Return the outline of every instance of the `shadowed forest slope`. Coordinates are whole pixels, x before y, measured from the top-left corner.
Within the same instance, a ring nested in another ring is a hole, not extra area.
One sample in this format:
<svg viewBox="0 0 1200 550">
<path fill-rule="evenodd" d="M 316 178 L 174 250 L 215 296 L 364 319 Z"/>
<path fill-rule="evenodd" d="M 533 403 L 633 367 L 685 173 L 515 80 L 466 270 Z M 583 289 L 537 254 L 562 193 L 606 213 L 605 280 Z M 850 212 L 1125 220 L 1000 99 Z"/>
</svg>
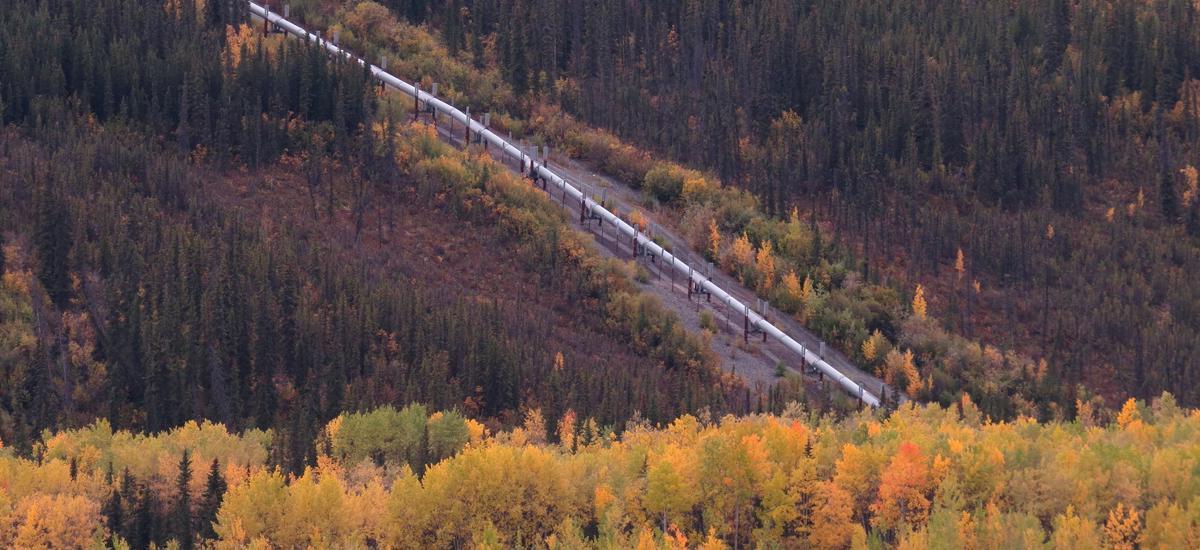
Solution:
<svg viewBox="0 0 1200 550">
<path fill-rule="evenodd" d="M 1192 2 L 1111 0 L 959 4 L 875 2 L 537 2 L 478 1 L 330 2 L 293 1 L 293 10 L 338 29 L 370 53 L 430 51 L 422 39 L 381 24 L 387 13 L 435 28 L 452 64 L 401 64 L 411 79 L 431 75 L 475 110 L 515 112 L 517 121 L 500 116 L 500 126 L 537 136 L 639 186 L 702 237 L 713 220 L 727 243 L 746 233 L 756 251 L 766 244 L 821 294 L 849 296 L 817 308 L 826 336 L 851 353 L 877 329 L 896 347 L 913 350 L 920 378 L 935 378 L 923 397 L 951 401 L 959 388 L 971 390 L 990 411 L 1015 410 L 1050 397 L 1019 376 L 973 387 L 954 352 L 905 327 L 898 315 L 867 312 L 909 303 L 918 284 L 941 327 L 999 349 L 1003 364 L 987 370 L 1016 371 L 1003 349 L 1047 360 L 1046 374 L 1064 395 L 1052 398 L 1070 408 L 1080 382 L 1117 402 L 1124 393 L 1151 395 L 1166 389 L 1194 403 L 1200 298 L 1190 280 L 1200 265 L 1200 195 L 1197 191 L 1200 47 L 1196 6 Z M 757 225 L 743 211 L 675 197 L 685 176 L 656 193 L 652 159 L 581 128 L 555 129 L 555 111 L 546 103 L 665 157 L 713 171 L 729 187 L 750 191 L 762 211 L 785 221 L 793 210 L 823 230 L 831 268 L 787 251 L 785 240 Z M 846 290 L 845 270 L 900 293 L 891 300 Z"/>
<path fill-rule="evenodd" d="M 735 379 L 724 376 L 698 336 L 686 333 L 669 312 L 637 291 L 624 264 L 600 259 L 566 224 L 558 209 L 486 159 L 452 151 L 424 125 L 399 126 L 379 114 L 372 87 L 358 68 L 329 62 L 313 48 L 279 39 L 251 41 L 237 31 L 238 13 L 139 10 L 124 0 L 102 3 L 60 3 L 54 11 L 10 4 L 0 11 L 7 45 L 4 67 L 37 66 L 46 69 L 31 79 L 4 80 L 6 130 L 0 148 L 5 246 L 6 356 L 0 438 L 26 450 L 43 428 L 75 426 L 102 415 L 116 426 L 159 431 L 195 418 L 278 431 L 272 461 L 295 472 L 314 460 L 309 448 L 317 426 L 344 410 L 417 400 L 503 425 L 538 407 L 553 420 L 575 408 L 609 426 L 639 414 L 661 421 L 690 410 L 739 411 L 764 401 Z M 34 50 L 16 37 L 45 35 L 53 28 L 74 28 Z M 147 24 L 170 32 L 135 33 Z M 128 72 L 98 71 L 96 67 L 125 66 Z"/>
</svg>

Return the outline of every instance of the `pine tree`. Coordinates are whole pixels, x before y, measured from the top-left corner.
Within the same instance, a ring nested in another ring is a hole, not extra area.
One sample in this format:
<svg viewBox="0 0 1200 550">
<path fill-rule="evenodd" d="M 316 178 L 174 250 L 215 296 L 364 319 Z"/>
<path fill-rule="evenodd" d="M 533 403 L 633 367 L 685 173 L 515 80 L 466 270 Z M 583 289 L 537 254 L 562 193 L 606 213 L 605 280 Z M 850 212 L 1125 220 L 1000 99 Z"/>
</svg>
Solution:
<svg viewBox="0 0 1200 550">
<path fill-rule="evenodd" d="M 106 519 L 106 525 L 109 535 L 109 544 L 118 537 L 122 530 L 123 514 L 121 495 L 120 488 L 114 486 L 114 468 L 112 462 L 109 461 L 106 472 L 106 484 L 110 491 L 109 496 L 102 509 L 102 513 Z"/>
<path fill-rule="evenodd" d="M 190 450 L 184 449 L 179 465 L 179 470 L 176 481 L 177 491 L 174 517 L 175 523 L 175 534 L 179 541 L 181 549 L 190 550 L 194 544 L 194 531 L 190 493 L 190 481 L 192 476 Z"/>
<path fill-rule="evenodd" d="M 227 488 L 227 484 L 221 472 L 220 464 L 218 459 L 213 459 L 207 479 L 206 487 L 201 500 L 199 513 L 197 519 L 199 523 L 199 533 L 202 538 L 209 539 L 215 538 L 214 522 L 223 500 L 224 495 Z"/>
<path fill-rule="evenodd" d="M 1178 219 L 1179 213 L 1179 198 L 1176 194 L 1174 176 L 1168 171 L 1164 170 L 1160 176 L 1160 198 L 1164 217 L 1168 220 L 1173 221 Z"/>
<path fill-rule="evenodd" d="M 125 507 L 135 507 L 132 511 L 136 516 L 137 496 L 136 486 L 128 468 L 125 468 L 122 473 L 120 486 L 118 497 Z M 114 536 L 118 534 L 132 545 L 133 539 L 133 522 L 129 520 L 136 518 L 125 517 L 123 512 L 121 522 L 116 523 L 117 529 L 112 532 Z"/>
<path fill-rule="evenodd" d="M 158 540 L 159 536 L 158 521 L 154 511 L 159 507 L 154 492 L 141 485 L 138 489 L 137 505 L 129 540 L 131 548 L 147 548 Z"/>
</svg>

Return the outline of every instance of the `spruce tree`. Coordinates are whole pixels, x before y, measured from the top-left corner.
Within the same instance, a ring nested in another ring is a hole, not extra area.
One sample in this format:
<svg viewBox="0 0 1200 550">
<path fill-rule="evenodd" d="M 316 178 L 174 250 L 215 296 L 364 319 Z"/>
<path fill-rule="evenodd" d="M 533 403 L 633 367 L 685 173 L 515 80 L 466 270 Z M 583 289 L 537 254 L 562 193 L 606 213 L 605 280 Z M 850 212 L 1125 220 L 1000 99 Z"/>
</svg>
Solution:
<svg viewBox="0 0 1200 550">
<path fill-rule="evenodd" d="M 124 468 L 122 475 L 121 484 L 117 499 L 126 506 L 137 506 L 137 493 L 133 478 L 130 474 L 128 468 Z M 132 542 L 133 536 L 133 522 L 129 520 L 136 518 L 125 518 L 123 512 L 121 521 L 115 523 L 116 528 L 113 532 L 114 537 L 118 534 L 127 541 Z M 114 525 L 110 517 L 110 526 Z M 133 510 L 135 514 L 137 510 Z"/>
<path fill-rule="evenodd" d="M 194 540 L 194 534 L 189 484 L 192 476 L 191 467 L 191 459 L 189 450 L 185 449 L 181 457 L 177 479 L 177 492 L 175 512 L 175 534 L 178 538 L 181 549 L 186 550 L 193 548 Z"/>
<path fill-rule="evenodd" d="M 214 528 L 217 514 L 223 501 L 224 494 L 227 488 L 226 482 L 221 472 L 219 460 L 214 458 L 207 479 L 206 488 L 202 498 L 198 518 L 200 536 L 206 539 L 213 539 L 217 537 Z"/>
<path fill-rule="evenodd" d="M 129 545 L 134 548 L 148 548 L 151 543 L 156 543 L 159 535 L 158 528 L 158 521 L 155 514 L 158 504 L 154 493 L 145 487 L 138 487 L 137 506 L 130 531 Z"/>
<path fill-rule="evenodd" d="M 123 517 L 121 490 L 114 486 L 114 471 L 113 464 L 109 462 L 106 472 L 106 484 L 110 490 L 109 497 L 103 506 L 102 513 L 106 519 L 106 525 L 108 532 L 110 545 L 121 534 Z"/>
</svg>

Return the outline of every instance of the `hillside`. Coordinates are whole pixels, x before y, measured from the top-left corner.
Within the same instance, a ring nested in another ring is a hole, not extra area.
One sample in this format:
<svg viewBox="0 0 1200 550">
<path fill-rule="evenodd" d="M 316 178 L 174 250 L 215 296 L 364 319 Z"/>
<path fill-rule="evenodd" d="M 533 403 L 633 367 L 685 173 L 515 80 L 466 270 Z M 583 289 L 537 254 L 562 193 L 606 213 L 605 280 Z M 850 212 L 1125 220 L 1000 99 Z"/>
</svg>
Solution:
<svg viewBox="0 0 1200 550">
<path fill-rule="evenodd" d="M 166 14 L 153 21 L 178 32 L 144 37 L 146 49 L 166 52 L 163 59 L 145 61 L 135 82 L 153 82 L 153 93 L 112 82 L 128 96 L 100 97 L 120 110 L 98 111 L 74 101 L 92 81 L 72 78 L 68 89 L 37 80 L 7 96 L 6 120 L 22 125 L 4 133 L 2 163 L 6 252 L 13 347 L 4 368 L 7 391 L 0 435 L 7 444 L 27 449 L 41 429 L 82 424 L 101 414 L 120 428 L 162 430 L 190 419 L 210 418 L 235 426 L 278 429 L 276 463 L 297 472 L 313 458 L 305 449 L 315 427 L 343 410 L 414 400 L 463 410 L 500 426 L 537 407 L 554 420 L 573 407 L 607 426 L 637 415 L 663 421 L 686 411 L 745 412 L 751 407 L 781 407 L 797 390 L 774 389 L 768 397 L 721 373 L 705 344 L 633 284 L 626 265 L 601 258 L 567 226 L 558 209 L 489 161 L 445 147 L 422 125 L 398 125 L 383 117 L 361 74 L 280 39 L 259 43 L 230 27 L 226 33 Z M 99 35 L 135 26 L 131 19 L 98 20 L 89 13 L 107 6 L 76 7 L 52 17 L 14 7 L 3 12 L 8 28 L 66 27 L 101 21 Z M 330 88 L 306 97 L 290 96 L 282 87 L 263 97 L 255 83 L 283 79 L 305 65 Z M 176 55 L 205 50 L 226 67 L 194 61 L 194 72 L 159 71 Z M 226 116 L 228 105 L 247 105 L 251 97 L 264 110 L 251 116 Z M 9 50 L 15 67 L 46 50 Z M 114 43 L 94 63 L 116 62 L 124 52 Z M 168 113 L 153 108 L 161 96 L 180 98 Z M 81 48 L 74 38 L 59 36 L 61 52 Z M 154 15 L 117 8 L 109 11 L 134 18 Z M 170 127 L 165 145 L 152 132 Z M 214 79 L 217 90 L 194 84 Z"/>
<path fill-rule="evenodd" d="M 428 32 L 398 20 L 380 4 L 367 2 L 301 4 L 295 16 L 341 37 L 342 42 L 372 58 L 393 59 L 390 70 L 421 82 L 426 89 L 436 82 L 449 101 L 492 112 L 493 128 L 537 143 L 548 142 L 573 159 L 555 158 L 555 170 L 574 170 L 579 185 L 610 197 L 616 206 L 660 234 L 654 237 L 679 246 L 684 239 L 697 266 L 711 260 L 727 272 L 716 276 L 772 302 L 773 317 L 796 333 L 828 341 L 849 375 L 864 370 L 890 384 L 892 396 L 903 390 L 909 397 L 953 402 L 960 391 L 970 392 L 989 415 L 1010 416 L 1019 413 L 1049 417 L 1062 414 L 1074 405 L 1077 387 L 1062 383 L 1061 373 L 1044 361 L 962 336 L 962 331 L 947 330 L 930 309 L 918 316 L 906 301 L 916 301 L 910 287 L 890 281 L 872 282 L 868 268 L 858 272 L 856 254 L 836 228 L 819 221 L 816 209 L 801 215 L 798 205 L 783 219 L 769 217 L 753 194 L 723 184 L 719 178 L 657 158 L 603 131 L 585 126 L 565 112 L 546 94 L 531 94 L 523 101 L 514 101 L 511 89 L 501 80 L 491 57 L 472 65 L 461 51 L 457 59 Z M 797 361 L 789 353 L 777 356 L 786 365 Z"/>
<path fill-rule="evenodd" d="M 1200 548 L 1200 416 L 1194 355 L 1200 348 L 1200 220 L 1199 161 L 1200 4 L 1178 0 L 1083 0 L 966 4 L 811 1 L 292 0 L 288 17 L 453 105 L 489 121 L 491 142 L 470 143 L 451 106 L 421 114 L 393 78 L 263 25 L 242 0 L 11 0 L 0 4 L 0 547 L 29 548 Z M 544 159 L 580 196 L 542 187 L 497 146 Z M 695 287 L 664 265 L 675 256 L 705 274 Z M 757 320 L 697 291 L 698 287 L 753 307 Z M 873 392 L 865 402 L 844 391 L 836 376 Z M 583 215 L 595 205 L 628 235 Z"/>
<path fill-rule="evenodd" d="M 1049 410 L 1047 401 L 1069 410 L 1076 398 L 1098 393 L 1114 404 L 1127 394 L 1153 395 L 1165 389 L 1192 403 L 1198 301 L 1187 275 L 1196 271 L 1200 207 L 1196 186 L 1194 81 L 1199 40 L 1192 25 L 1197 9 L 1187 2 L 1098 1 L 913 7 L 874 2 L 761 3 L 725 11 L 713 3 L 505 3 L 499 2 L 293 2 L 296 14 L 341 33 L 372 56 L 404 51 L 426 61 L 397 66 L 399 74 L 436 81 L 460 104 L 503 112 L 501 126 L 552 144 L 635 188 L 648 184 L 650 201 L 663 204 L 665 223 L 676 223 L 694 235 L 701 250 L 711 221 L 729 244 L 745 233 L 756 252 L 770 242 L 780 280 L 791 269 L 829 299 L 814 307 L 810 325 L 852 357 L 877 329 L 892 347 L 913 351 L 919 377 L 934 380 L 918 397 L 949 403 L 964 389 L 995 415 Z M 650 170 L 670 167 L 673 158 L 716 173 L 703 179 L 750 192 L 713 201 L 676 196 L 687 175 L 655 180 Z M 756 220 L 757 211 L 785 222 L 794 209 L 823 247 L 790 252 L 785 231 Z M 929 337 L 930 327 L 907 327 L 902 310 L 922 285 L 929 311 L 953 337 Z M 960 366 L 973 354 L 971 340 L 1002 358 L 980 368 Z M 400 16 L 436 29 L 442 55 L 420 31 L 391 21 Z M 1020 373 L 1045 358 L 1048 384 Z M 576 118 L 613 132 L 594 132 Z"/>
</svg>

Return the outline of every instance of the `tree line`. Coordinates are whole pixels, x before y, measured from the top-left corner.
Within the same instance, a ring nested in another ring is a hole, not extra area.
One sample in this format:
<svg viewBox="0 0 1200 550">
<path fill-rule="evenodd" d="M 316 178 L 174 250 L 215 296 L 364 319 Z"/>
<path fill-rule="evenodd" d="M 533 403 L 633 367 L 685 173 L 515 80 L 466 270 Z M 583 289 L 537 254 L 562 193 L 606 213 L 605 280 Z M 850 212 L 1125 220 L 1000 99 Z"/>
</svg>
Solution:
<svg viewBox="0 0 1200 550">
<path fill-rule="evenodd" d="M 316 465 L 289 477 L 267 465 L 272 436 L 258 431 L 231 432 L 219 424 L 193 423 L 151 436 L 116 430 L 102 421 L 80 429 L 44 434 L 38 460 L 18 458 L 0 448 L 0 482 L 10 489 L 0 500 L 0 543 L 24 547 L 169 544 L 226 547 L 267 546 L 436 547 L 719 548 L 758 546 L 829 548 L 1025 547 L 1084 548 L 1178 548 L 1195 546 L 1200 528 L 1196 520 L 1198 484 L 1190 472 L 1200 417 L 1165 394 L 1149 403 L 1130 400 L 1117 410 L 1086 407 L 1075 422 L 989 422 L 967 397 L 950 407 L 906 405 L 887 416 L 866 412 L 837 420 L 794 405 L 779 414 L 735 416 L 683 415 L 663 425 L 632 419 L 616 435 L 570 413 L 553 423 L 531 409 L 520 424 L 498 432 L 448 411 L 435 412 L 423 406 L 389 407 L 333 417 L 315 441 Z"/>
</svg>

